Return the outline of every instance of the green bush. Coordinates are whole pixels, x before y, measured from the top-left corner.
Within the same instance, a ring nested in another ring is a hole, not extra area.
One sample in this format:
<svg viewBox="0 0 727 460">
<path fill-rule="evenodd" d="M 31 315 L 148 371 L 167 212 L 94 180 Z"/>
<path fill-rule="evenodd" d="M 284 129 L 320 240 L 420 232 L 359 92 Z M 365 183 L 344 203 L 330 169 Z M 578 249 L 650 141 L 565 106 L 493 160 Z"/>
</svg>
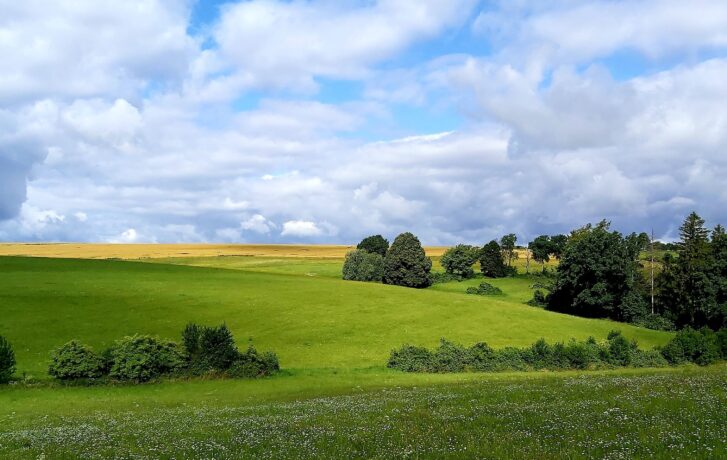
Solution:
<svg viewBox="0 0 727 460">
<path fill-rule="evenodd" d="M 225 324 L 215 327 L 204 327 L 199 337 L 199 366 L 210 370 L 221 371 L 227 370 L 238 357 L 239 353 L 232 334 Z"/>
<path fill-rule="evenodd" d="M 2 336 L 0 336 L 0 384 L 8 383 L 15 371 L 16 360 L 12 345 Z"/>
<path fill-rule="evenodd" d="M 716 337 L 717 345 L 721 355 L 721 359 L 727 360 L 727 327 L 723 327 L 716 333 Z"/>
<path fill-rule="evenodd" d="M 469 245 L 460 244 L 446 250 L 441 258 L 440 262 L 446 273 L 463 278 L 472 278 L 475 274 L 474 270 L 472 266 L 476 262 L 479 255 L 479 249 Z"/>
<path fill-rule="evenodd" d="M 620 331 L 611 331 L 608 336 L 608 344 L 606 360 L 609 364 L 616 366 L 627 366 L 631 364 L 635 350 L 639 350 L 635 341 L 629 341 L 624 337 Z"/>
<path fill-rule="evenodd" d="M 407 372 L 430 372 L 432 365 L 432 353 L 427 349 L 423 347 L 418 347 L 409 345 L 405 345 L 397 350 L 392 350 L 387 365 L 388 368 L 396 369 Z"/>
<path fill-rule="evenodd" d="M 528 351 L 514 347 L 506 347 L 496 351 L 494 366 L 494 370 L 499 371 L 524 371 L 529 370 L 530 366 L 528 364 Z"/>
<path fill-rule="evenodd" d="M 486 282 L 481 282 L 478 287 L 469 287 L 465 290 L 467 294 L 476 295 L 502 295 L 503 293 L 501 289 Z"/>
<path fill-rule="evenodd" d="M 442 338 L 439 346 L 432 355 L 432 360 L 431 371 L 436 372 L 448 373 L 453 372 L 463 372 L 470 363 L 470 355 L 467 349 L 457 344 L 448 341 Z"/>
<path fill-rule="evenodd" d="M 497 359 L 496 352 L 484 342 L 479 342 L 468 349 L 470 366 L 473 370 L 486 372 L 496 370 L 496 361 Z"/>
<path fill-rule="evenodd" d="M 535 290 L 533 294 L 533 298 L 526 303 L 531 306 L 546 308 L 547 304 L 547 295 L 543 291 L 539 290 Z"/>
<path fill-rule="evenodd" d="M 95 379 L 104 376 L 104 360 L 89 347 L 77 341 L 72 340 L 52 352 L 51 357 L 51 363 L 48 370 L 49 375 L 59 380 Z"/>
<path fill-rule="evenodd" d="M 572 340 L 565 346 L 564 352 L 569 368 L 582 370 L 591 368 L 597 366 L 601 363 L 600 356 L 600 349 L 594 338 L 588 338 L 590 339 L 583 342 Z"/>
<path fill-rule="evenodd" d="M 641 316 L 634 319 L 632 323 L 638 326 L 654 330 L 671 331 L 675 330 L 675 326 L 673 322 L 667 318 L 663 316 L 655 314 L 649 314 L 647 315 Z"/>
<path fill-rule="evenodd" d="M 424 288 L 430 286 L 432 281 L 430 275 L 432 264 L 431 260 L 426 256 L 418 238 L 411 233 L 407 232 L 399 235 L 395 240 L 387 252 L 384 262 L 384 283 L 394 285 L 415 288 Z"/>
<path fill-rule="evenodd" d="M 460 282 L 465 279 L 461 276 L 452 274 L 444 272 L 435 272 L 430 274 L 430 277 L 432 284 L 437 284 L 453 282 Z"/>
<path fill-rule="evenodd" d="M 667 361 L 659 350 L 639 350 L 633 354 L 632 359 L 631 366 L 638 368 L 643 368 L 650 367 L 648 368 L 665 367 L 670 363 Z"/>
<path fill-rule="evenodd" d="M 110 372 L 111 377 L 124 381 L 145 382 L 159 377 L 166 374 L 172 374 L 181 371 L 185 364 L 185 356 L 177 343 L 169 341 L 162 341 L 155 337 L 135 335 L 131 337 L 127 337 L 118 341 L 112 351 L 112 364 Z"/>
<path fill-rule="evenodd" d="M 343 280 L 371 282 L 382 282 L 384 275 L 384 259 L 379 253 L 372 253 L 359 249 L 347 253 L 342 269 Z"/>
<path fill-rule="evenodd" d="M 374 235 L 365 238 L 357 245 L 357 249 L 366 251 L 373 254 L 377 254 L 384 257 L 389 247 L 389 242 L 383 236 L 379 235 Z"/>
<path fill-rule="evenodd" d="M 240 354 L 231 365 L 227 372 L 230 377 L 239 378 L 256 378 L 268 376 L 278 372 L 280 368 L 278 359 L 274 352 L 270 352 L 258 353 L 254 347 L 249 346 L 246 352 Z"/>
<path fill-rule="evenodd" d="M 667 361 L 671 364 L 678 364 L 686 362 L 691 362 L 700 365 L 707 365 L 719 360 L 722 356 L 717 334 L 708 328 L 704 328 L 698 331 L 688 327 L 679 331 L 673 339 L 662 348 L 662 354 Z"/>
</svg>

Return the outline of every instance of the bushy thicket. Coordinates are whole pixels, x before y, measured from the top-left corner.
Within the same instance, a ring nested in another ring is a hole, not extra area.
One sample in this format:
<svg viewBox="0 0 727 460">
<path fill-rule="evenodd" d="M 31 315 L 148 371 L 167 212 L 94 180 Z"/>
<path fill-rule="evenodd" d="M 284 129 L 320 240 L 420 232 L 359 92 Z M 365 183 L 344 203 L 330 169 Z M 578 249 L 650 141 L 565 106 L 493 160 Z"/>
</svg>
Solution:
<svg viewBox="0 0 727 460">
<path fill-rule="evenodd" d="M 670 364 L 679 364 L 687 362 L 695 363 L 701 365 L 707 365 L 723 359 L 727 359 L 727 328 L 723 328 L 716 333 L 707 327 L 697 330 L 688 327 L 679 331 L 671 341 L 661 349 L 663 355 Z"/>
<path fill-rule="evenodd" d="M 469 287 L 465 290 L 467 294 L 478 295 L 501 295 L 503 290 L 486 282 L 481 282 L 478 287 Z"/>
<path fill-rule="evenodd" d="M 640 350 L 635 342 L 627 340 L 619 331 L 613 331 L 604 342 L 597 342 L 593 337 L 583 341 L 572 340 L 567 343 L 550 344 L 542 338 L 528 348 L 507 347 L 496 351 L 483 342 L 466 347 L 442 339 L 439 346 L 434 350 L 408 345 L 392 351 L 388 363 L 388 367 L 408 372 L 424 372 L 439 373 L 473 371 L 523 371 L 544 369 L 555 370 L 611 368 L 616 367 L 662 367 L 670 364 L 659 350 Z"/>
<path fill-rule="evenodd" d="M 370 282 L 382 282 L 384 275 L 384 258 L 378 253 L 372 253 L 365 250 L 358 249 L 348 252 L 346 255 L 342 270 L 343 279 L 346 280 Z"/>
<path fill-rule="evenodd" d="M 73 340 L 54 350 L 51 354 L 51 363 L 48 370 L 49 375 L 57 379 L 62 380 L 96 379 L 103 376 L 105 368 L 104 361 L 101 356 L 96 353 L 89 347 L 75 340 Z"/>
<path fill-rule="evenodd" d="M 251 344 L 245 352 L 239 352 L 234 342 L 234 338 L 225 324 L 213 327 L 188 324 L 182 332 L 182 344 L 149 336 L 139 335 L 123 338 L 99 355 L 87 346 L 73 340 L 53 351 L 48 374 L 61 381 L 86 381 L 98 379 L 142 383 L 165 376 L 186 376 L 207 374 L 222 375 L 239 378 L 254 378 L 275 374 L 280 368 L 277 356 L 272 352 L 259 353 Z"/>
<path fill-rule="evenodd" d="M 2 336 L 0 336 L 0 384 L 8 383 L 15 371 L 16 360 L 12 345 Z"/>
</svg>

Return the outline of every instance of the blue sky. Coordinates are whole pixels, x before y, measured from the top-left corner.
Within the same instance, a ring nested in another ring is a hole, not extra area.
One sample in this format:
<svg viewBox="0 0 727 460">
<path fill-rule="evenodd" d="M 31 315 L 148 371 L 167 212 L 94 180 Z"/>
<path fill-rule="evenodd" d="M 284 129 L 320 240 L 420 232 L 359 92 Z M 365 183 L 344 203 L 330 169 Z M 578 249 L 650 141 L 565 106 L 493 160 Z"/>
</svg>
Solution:
<svg viewBox="0 0 727 460">
<path fill-rule="evenodd" d="M 427 244 L 478 243 L 515 231 L 522 242 L 542 233 L 563 232 L 606 217 L 624 232 L 654 230 L 661 239 L 674 239 L 680 221 L 691 209 L 702 213 L 710 225 L 727 221 L 727 193 L 722 185 L 727 166 L 727 3 L 711 0 L 564 1 L 560 2 L 448 0 L 394 1 L 246 1 L 130 0 L 116 6 L 91 1 L 11 4 L 3 6 L 0 76 L 0 239 L 5 241 L 228 242 L 354 242 L 368 234 L 413 231 Z"/>
</svg>

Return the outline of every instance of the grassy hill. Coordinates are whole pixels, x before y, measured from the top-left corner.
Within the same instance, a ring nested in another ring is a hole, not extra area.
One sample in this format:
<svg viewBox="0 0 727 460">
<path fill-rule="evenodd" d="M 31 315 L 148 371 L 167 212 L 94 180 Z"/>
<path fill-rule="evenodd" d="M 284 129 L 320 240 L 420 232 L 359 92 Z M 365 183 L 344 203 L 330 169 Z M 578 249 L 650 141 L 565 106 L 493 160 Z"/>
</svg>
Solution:
<svg viewBox="0 0 727 460">
<path fill-rule="evenodd" d="M 647 348 L 665 343 L 670 335 L 603 320 L 586 319 L 549 312 L 522 305 L 530 295 L 526 278 L 494 280 L 506 292 L 502 297 L 485 298 L 463 294 L 467 283 L 452 283 L 425 290 L 415 290 L 377 284 L 349 282 L 327 277 L 279 274 L 261 272 L 107 260 L 87 260 L 2 257 L 0 261 L 0 302 L 3 312 L 0 322 L 0 332 L 15 344 L 19 371 L 43 378 L 47 367 L 49 351 L 75 337 L 100 349 L 126 334 L 145 333 L 178 340 L 182 327 L 190 321 L 208 324 L 227 323 L 243 348 L 252 339 L 258 348 L 276 350 L 283 367 L 289 369 L 351 368 L 382 367 L 391 349 L 405 343 L 432 346 L 442 337 L 468 344 L 483 340 L 495 347 L 510 345 L 525 346 L 542 337 L 554 341 L 593 336 L 603 338 L 615 327 Z"/>
</svg>

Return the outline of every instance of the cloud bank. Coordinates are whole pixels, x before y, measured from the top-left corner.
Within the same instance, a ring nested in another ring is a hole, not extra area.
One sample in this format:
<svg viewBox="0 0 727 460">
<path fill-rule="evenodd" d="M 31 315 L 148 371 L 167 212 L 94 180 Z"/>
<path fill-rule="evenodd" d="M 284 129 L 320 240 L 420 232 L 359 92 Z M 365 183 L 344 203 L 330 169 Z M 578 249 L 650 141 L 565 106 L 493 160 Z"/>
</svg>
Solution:
<svg viewBox="0 0 727 460">
<path fill-rule="evenodd" d="M 197 24 L 191 3 L 181 0 L 136 0 L 113 6 L 89 2 L 3 4 L 0 28 L 0 168 L 0 241 L 205 242 L 355 242 L 367 234 L 413 231 L 427 244 L 480 243 L 514 230 L 523 241 L 542 233 L 565 232 L 586 222 L 607 218 L 623 231 L 655 231 L 658 237 L 674 238 L 681 218 L 694 208 L 712 224 L 727 221 L 727 78 L 727 5 L 719 1 L 675 2 L 671 1 L 511 2 L 440 1 L 314 2 L 249 1 L 222 5 L 210 23 Z"/>
</svg>

